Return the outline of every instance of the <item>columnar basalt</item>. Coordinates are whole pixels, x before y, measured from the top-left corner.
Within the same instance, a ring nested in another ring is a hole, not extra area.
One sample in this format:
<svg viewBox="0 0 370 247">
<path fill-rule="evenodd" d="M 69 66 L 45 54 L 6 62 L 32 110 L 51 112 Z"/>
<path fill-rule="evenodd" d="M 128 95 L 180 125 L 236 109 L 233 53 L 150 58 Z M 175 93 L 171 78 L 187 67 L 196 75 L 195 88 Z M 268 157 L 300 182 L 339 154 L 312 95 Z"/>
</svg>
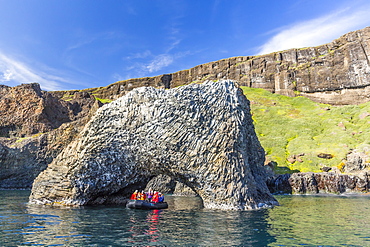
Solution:
<svg viewBox="0 0 370 247">
<path fill-rule="evenodd" d="M 359 194 L 368 192 L 370 187 L 370 176 L 367 172 L 363 172 L 356 175 L 342 174 L 331 172 L 325 172 L 319 173 L 307 172 L 305 173 L 297 173 L 280 175 L 273 178 L 269 179 L 267 183 L 271 192 L 274 193 L 308 194 L 334 194 L 355 193 L 359 193 Z"/>
<path fill-rule="evenodd" d="M 277 201 L 272 197 L 265 183 L 266 178 L 263 166 L 264 152 L 256 136 L 250 113 L 249 102 L 233 81 L 209 82 L 202 84 L 194 84 L 170 90 L 156 89 L 149 87 L 138 88 L 113 102 L 100 108 L 74 142 L 69 145 L 35 180 L 30 198 L 30 203 L 77 205 L 101 204 L 122 201 L 139 183 L 145 186 L 151 177 L 163 174 L 183 183 L 192 189 L 201 197 L 206 208 L 241 210 L 277 205 Z"/>
</svg>

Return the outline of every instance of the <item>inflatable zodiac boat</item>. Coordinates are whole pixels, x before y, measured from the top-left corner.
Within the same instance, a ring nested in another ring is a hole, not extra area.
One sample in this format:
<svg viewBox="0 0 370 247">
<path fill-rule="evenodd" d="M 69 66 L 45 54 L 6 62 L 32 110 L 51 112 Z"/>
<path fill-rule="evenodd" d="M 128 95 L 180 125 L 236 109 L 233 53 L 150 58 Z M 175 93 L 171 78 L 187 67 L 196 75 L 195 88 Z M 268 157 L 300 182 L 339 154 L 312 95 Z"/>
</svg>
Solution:
<svg viewBox="0 0 370 247">
<path fill-rule="evenodd" d="M 154 203 L 146 201 L 140 200 L 129 200 L 127 204 L 126 205 L 127 208 L 136 209 L 142 209 L 146 210 L 155 209 L 163 209 L 168 208 L 168 206 L 167 202 L 162 202 Z"/>
</svg>

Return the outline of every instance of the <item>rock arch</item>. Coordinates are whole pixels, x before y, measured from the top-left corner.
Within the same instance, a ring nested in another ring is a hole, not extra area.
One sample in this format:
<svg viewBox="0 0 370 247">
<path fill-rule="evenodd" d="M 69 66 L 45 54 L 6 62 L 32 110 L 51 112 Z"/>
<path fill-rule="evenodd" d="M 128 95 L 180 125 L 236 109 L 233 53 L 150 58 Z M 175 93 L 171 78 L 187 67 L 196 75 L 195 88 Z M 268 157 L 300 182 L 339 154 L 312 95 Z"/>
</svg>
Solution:
<svg viewBox="0 0 370 247">
<path fill-rule="evenodd" d="M 100 108 L 75 141 L 70 144 L 35 180 L 30 198 L 30 203 L 74 205 L 100 204 L 123 201 L 135 186 L 147 183 L 151 177 L 161 174 L 170 176 L 192 188 L 202 199 L 206 208 L 242 210 L 278 204 L 265 185 L 265 173 L 262 167 L 264 160 L 264 152 L 255 134 L 249 107 L 249 102 L 233 81 L 208 82 L 202 84 L 193 84 L 170 90 L 156 89 L 149 87 L 138 88 L 113 102 Z"/>
</svg>

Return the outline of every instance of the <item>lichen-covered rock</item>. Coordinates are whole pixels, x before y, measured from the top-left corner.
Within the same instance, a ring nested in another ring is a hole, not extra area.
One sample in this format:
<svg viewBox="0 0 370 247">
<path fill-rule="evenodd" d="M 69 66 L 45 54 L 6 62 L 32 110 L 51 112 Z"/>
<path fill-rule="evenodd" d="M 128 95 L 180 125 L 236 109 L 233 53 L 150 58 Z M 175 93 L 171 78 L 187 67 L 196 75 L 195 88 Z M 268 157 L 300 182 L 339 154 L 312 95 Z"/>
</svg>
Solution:
<svg viewBox="0 0 370 247">
<path fill-rule="evenodd" d="M 369 155 L 370 151 L 370 147 L 365 147 L 365 150 L 354 150 L 350 153 L 347 156 L 346 161 L 344 167 L 344 172 L 349 173 L 355 173 L 360 172 L 370 167 L 370 157 Z"/>
<path fill-rule="evenodd" d="M 231 80 L 190 85 L 170 90 L 159 90 L 149 87 L 138 88 L 113 102 L 100 108 L 76 139 L 35 179 L 30 198 L 30 203 L 78 205 L 101 204 L 113 201 L 117 202 L 116 198 L 123 198 L 140 184 L 146 185 L 150 178 L 163 173 L 187 185 L 201 197 L 206 208 L 241 210 L 276 205 L 277 201 L 272 197 L 265 183 L 265 172 L 262 167 L 264 162 L 264 152 L 256 136 L 250 113 L 249 102 L 238 87 Z"/>
</svg>

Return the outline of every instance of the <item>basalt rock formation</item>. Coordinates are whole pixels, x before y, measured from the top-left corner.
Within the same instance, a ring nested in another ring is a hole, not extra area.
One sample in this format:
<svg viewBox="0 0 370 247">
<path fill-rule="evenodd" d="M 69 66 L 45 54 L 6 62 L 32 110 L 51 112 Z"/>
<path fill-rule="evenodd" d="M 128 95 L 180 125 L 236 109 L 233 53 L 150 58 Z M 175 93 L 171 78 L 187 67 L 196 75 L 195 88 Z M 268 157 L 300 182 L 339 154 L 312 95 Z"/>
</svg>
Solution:
<svg viewBox="0 0 370 247">
<path fill-rule="evenodd" d="M 190 85 L 174 89 L 167 90 L 144 87 L 136 89 L 124 96 L 100 108 L 79 135 L 34 181 L 30 199 L 30 203 L 74 205 L 83 205 L 113 203 L 123 203 L 133 189 L 144 187 L 152 177 L 163 174 L 185 184 L 201 197 L 206 208 L 241 210 L 277 205 L 277 201 L 272 197 L 265 183 L 266 175 L 263 168 L 264 152 L 256 136 L 250 113 L 249 102 L 238 87 L 231 80 Z"/>
<path fill-rule="evenodd" d="M 330 43 L 318 46 L 298 49 L 291 49 L 258 56 L 243 56 L 230 58 L 199 65 L 193 68 L 162 76 L 131 79 L 115 83 L 105 87 L 89 89 L 86 91 L 95 93 L 100 98 L 116 99 L 136 87 L 147 86 L 170 88 L 195 82 L 202 82 L 206 80 L 212 80 L 229 79 L 238 81 L 241 86 L 247 86 L 257 88 L 263 88 L 275 93 L 291 96 L 302 95 L 318 102 L 340 105 L 365 103 L 370 100 L 370 26 L 363 29 L 348 33 Z M 62 95 L 66 92 L 59 92 L 55 95 Z"/>
<path fill-rule="evenodd" d="M 278 175 L 271 175 L 269 179 L 267 179 L 267 185 L 272 193 L 306 194 L 331 193 L 331 194 L 356 193 L 366 193 L 370 192 L 370 169 L 369 171 L 370 163 L 370 145 L 365 145 L 361 148 L 353 150 L 347 156 L 345 160 L 343 160 L 341 170 L 337 167 L 324 167 L 320 173 L 307 172 Z"/>
<path fill-rule="evenodd" d="M 268 183 L 269 188 L 272 193 L 306 194 L 330 193 L 332 194 L 355 193 L 360 193 L 369 192 L 370 184 L 370 175 L 366 172 L 357 175 L 339 174 L 332 172 L 325 172 L 319 173 L 307 172 L 305 173 L 297 173 L 280 175 L 272 179 L 268 180 L 267 185 Z"/>
<path fill-rule="evenodd" d="M 166 175 L 160 175 L 151 179 L 148 183 L 145 189 L 145 191 L 153 190 L 151 189 L 154 188 L 159 191 L 160 191 L 165 194 L 172 194 L 178 196 L 196 196 L 197 194 L 190 188 L 184 184 L 180 182 L 179 182 L 172 178 Z"/>
<path fill-rule="evenodd" d="M 0 86 L 0 188 L 30 188 L 34 180 L 39 173 L 44 170 L 47 166 L 77 134 L 87 122 L 92 113 L 101 105 L 98 101 L 87 92 L 76 92 L 69 101 L 62 100 L 54 96 L 50 93 L 41 90 L 39 84 L 34 83 L 32 84 L 24 84 L 14 87 Z"/>
</svg>

